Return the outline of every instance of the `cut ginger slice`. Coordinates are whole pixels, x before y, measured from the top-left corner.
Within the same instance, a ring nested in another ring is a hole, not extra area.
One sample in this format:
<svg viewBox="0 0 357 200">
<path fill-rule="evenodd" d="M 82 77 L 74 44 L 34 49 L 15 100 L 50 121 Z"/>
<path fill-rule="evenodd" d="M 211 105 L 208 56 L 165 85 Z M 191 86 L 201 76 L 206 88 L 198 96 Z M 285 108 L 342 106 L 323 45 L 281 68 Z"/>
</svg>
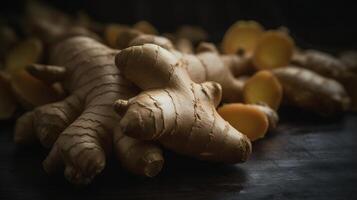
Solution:
<svg viewBox="0 0 357 200">
<path fill-rule="evenodd" d="M 223 53 L 230 54 L 234 54 L 240 51 L 242 51 L 248 55 L 250 55 L 253 51 L 255 47 L 256 43 L 263 33 L 264 32 L 264 28 L 258 22 L 254 21 L 238 21 L 232 25 L 226 32 L 223 38 L 222 45 L 222 49 Z"/>
<path fill-rule="evenodd" d="M 257 42 L 254 50 L 253 57 L 253 64 L 258 70 L 271 69 L 285 66 L 289 64 L 292 58 L 294 49 L 294 42 L 292 38 L 286 33 L 282 31 L 266 31 L 260 38 Z"/>
<path fill-rule="evenodd" d="M 264 104 L 268 105 L 271 109 L 277 110 L 280 106 L 283 94 L 283 90 L 281 85 L 278 79 L 270 71 L 264 70 L 258 72 L 248 79 L 244 85 L 243 90 L 243 94 L 244 102 L 248 104 Z"/>
<path fill-rule="evenodd" d="M 236 129 L 247 136 L 252 142 L 256 140 L 264 137 L 268 129 L 269 124 L 268 119 L 264 112 L 252 105 L 247 105 L 239 103 L 234 103 L 230 104 L 226 104 L 218 109 L 218 113 L 222 116 L 221 117 L 227 121 Z"/>
<path fill-rule="evenodd" d="M 39 61 L 42 56 L 43 50 L 43 45 L 42 41 L 36 38 L 31 38 L 24 41 L 23 41 L 10 50 L 6 57 L 5 64 L 6 68 L 6 72 L 12 75 L 16 74 L 17 72 L 22 70 L 29 64 L 35 63 Z"/>
<path fill-rule="evenodd" d="M 31 109 L 37 106 L 43 105 L 52 102 L 58 101 L 60 98 L 60 96 L 56 90 L 52 87 L 47 85 L 43 82 L 33 77 L 25 70 L 21 70 L 12 76 L 11 86 L 15 96 L 23 107 L 27 109 Z"/>
<path fill-rule="evenodd" d="M 120 33 L 121 32 L 129 27 L 123 25 L 117 24 L 110 24 L 106 26 L 104 32 L 104 38 L 106 42 L 109 46 L 114 48 L 115 47 L 117 46 L 117 40 Z"/>
</svg>

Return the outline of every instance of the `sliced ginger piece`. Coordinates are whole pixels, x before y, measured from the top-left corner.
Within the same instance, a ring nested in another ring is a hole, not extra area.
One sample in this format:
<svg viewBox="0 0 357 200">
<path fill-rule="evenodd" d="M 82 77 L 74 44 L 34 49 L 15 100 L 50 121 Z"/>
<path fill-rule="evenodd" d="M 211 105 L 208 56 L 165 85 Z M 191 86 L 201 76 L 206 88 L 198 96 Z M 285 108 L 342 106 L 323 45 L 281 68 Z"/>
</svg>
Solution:
<svg viewBox="0 0 357 200">
<path fill-rule="evenodd" d="M 12 117 L 16 109 L 16 101 L 11 90 L 9 81 L 5 76 L 4 74 L 0 72 L 0 120 L 8 119 Z"/>
<path fill-rule="evenodd" d="M 58 93 L 53 87 L 49 86 L 43 82 L 31 76 L 27 71 L 21 70 L 12 76 L 11 86 L 16 97 L 21 105 L 26 109 L 31 109 L 37 106 L 43 105 L 52 102 L 54 102 L 60 99 L 60 95 Z"/>
<path fill-rule="evenodd" d="M 263 33 L 264 29 L 262 25 L 255 21 L 238 21 L 232 25 L 226 32 L 223 38 L 222 45 L 222 47 L 223 53 L 230 54 L 234 54 L 240 51 L 242 51 L 249 55 L 252 53 L 255 47 L 256 43 Z"/>
<path fill-rule="evenodd" d="M 114 48 L 115 47 L 117 46 L 117 41 L 118 37 L 122 31 L 128 28 L 128 27 L 123 25 L 117 24 L 110 24 L 106 26 L 104 30 L 104 38 L 106 42 L 109 46 Z"/>
<path fill-rule="evenodd" d="M 157 29 L 150 23 L 148 21 L 142 20 L 144 21 L 140 21 L 133 25 L 133 28 L 145 34 L 156 35 L 160 34 L 159 33 Z"/>
<path fill-rule="evenodd" d="M 285 66 L 289 64 L 292 58 L 294 49 L 294 42 L 292 38 L 286 33 L 282 31 L 266 31 L 257 42 L 254 50 L 253 59 L 253 63 L 255 67 L 259 70 L 272 69 Z"/>
<path fill-rule="evenodd" d="M 239 103 L 233 103 L 231 104 L 226 104 L 218 109 L 218 113 L 220 114 L 222 118 L 229 122 L 233 127 L 244 134 L 252 141 L 254 141 L 264 137 L 268 129 L 269 124 L 268 119 L 264 112 L 263 112 L 256 107 L 252 105 L 247 105 Z"/>
<path fill-rule="evenodd" d="M 243 88 L 243 94 L 244 102 L 248 104 L 258 104 L 263 103 L 267 105 L 276 111 L 278 109 L 281 103 L 283 94 L 283 90 L 281 85 L 279 81 L 274 74 L 267 70 L 263 70 L 258 72 L 246 81 Z"/>
<path fill-rule="evenodd" d="M 17 72 L 22 70 L 29 64 L 35 63 L 39 61 L 41 59 L 43 51 L 43 45 L 42 41 L 36 38 L 30 38 L 20 43 L 10 50 L 6 57 L 5 64 L 6 68 L 6 72 L 12 75 L 16 74 Z"/>
</svg>

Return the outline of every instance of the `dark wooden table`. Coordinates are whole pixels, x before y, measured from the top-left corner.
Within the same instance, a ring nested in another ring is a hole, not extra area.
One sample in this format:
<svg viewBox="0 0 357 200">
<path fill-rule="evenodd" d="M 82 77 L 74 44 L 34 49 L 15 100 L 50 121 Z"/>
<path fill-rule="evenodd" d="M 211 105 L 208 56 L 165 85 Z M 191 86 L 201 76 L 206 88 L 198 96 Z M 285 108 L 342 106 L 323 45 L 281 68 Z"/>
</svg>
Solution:
<svg viewBox="0 0 357 200">
<path fill-rule="evenodd" d="M 41 166 L 41 162 L 47 152 L 40 148 L 20 148 L 15 146 L 12 141 L 12 123 L 1 122 L 0 141 L 0 200 L 23 199 L 41 200 L 46 199 L 94 199 L 98 200 L 109 199 L 251 199 L 298 199 L 325 200 L 329 199 L 338 200 L 357 199 L 357 114 L 347 114 L 339 118 L 323 120 L 299 111 L 290 111 L 286 114 L 283 113 L 283 120 L 278 129 L 262 140 L 254 143 L 254 152 L 250 160 L 243 164 L 233 166 L 212 164 L 196 161 L 168 153 L 164 171 L 157 177 L 152 179 L 135 177 L 124 172 L 116 161 L 111 160 L 101 176 L 96 178 L 93 184 L 84 188 L 76 188 L 68 184 L 61 175 L 50 177 L 46 175 Z"/>
</svg>

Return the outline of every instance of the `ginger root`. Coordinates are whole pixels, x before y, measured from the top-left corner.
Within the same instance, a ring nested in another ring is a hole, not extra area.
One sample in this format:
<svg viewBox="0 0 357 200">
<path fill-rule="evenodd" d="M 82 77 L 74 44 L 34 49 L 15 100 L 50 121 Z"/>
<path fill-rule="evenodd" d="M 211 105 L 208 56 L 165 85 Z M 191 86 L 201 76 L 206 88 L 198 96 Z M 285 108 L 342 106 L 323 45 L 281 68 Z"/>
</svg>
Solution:
<svg viewBox="0 0 357 200">
<path fill-rule="evenodd" d="M 244 102 L 248 104 L 257 104 L 262 103 L 266 104 L 275 110 L 278 110 L 282 99 L 283 94 L 283 90 L 281 85 L 278 79 L 274 75 L 274 74 L 269 71 L 264 70 L 258 72 L 253 76 L 246 81 L 244 85 L 243 90 Z"/>
<path fill-rule="evenodd" d="M 259 70 L 272 69 L 285 66 L 289 64 L 292 58 L 294 50 L 294 42 L 292 38 L 286 33 L 281 31 L 268 31 L 263 33 L 256 43 L 256 45 L 254 49 L 253 58 L 252 58 L 254 66 Z"/>
<path fill-rule="evenodd" d="M 222 45 L 222 49 L 223 53 L 230 54 L 235 54 L 240 51 L 242 51 L 246 54 L 248 55 L 252 54 L 255 48 L 256 44 L 258 40 L 264 32 L 264 28 L 258 22 L 254 21 L 238 21 L 232 25 L 231 26 L 226 32 L 223 38 Z"/>
<path fill-rule="evenodd" d="M 145 34 L 158 35 L 159 33 L 157 29 L 150 23 L 147 21 L 143 20 L 138 22 L 133 25 L 133 28 Z"/>
<path fill-rule="evenodd" d="M 163 37 L 148 35 L 139 35 L 129 43 L 129 46 L 136 46 L 146 44 L 148 43 L 155 44 L 170 51 L 175 57 L 186 63 L 184 66 L 193 81 L 197 83 L 201 83 L 207 81 L 213 81 L 221 84 L 223 92 L 222 97 L 223 102 L 242 102 L 243 99 L 242 92 L 244 82 L 234 77 L 233 72 L 234 68 L 245 68 L 240 65 L 250 64 L 247 62 L 242 62 L 238 55 L 229 55 L 221 56 L 215 46 L 210 43 L 201 43 L 197 48 L 196 54 L 187 54 L 177 51 L 169 40 Z"/>
<path fill-rule="evenodd" d="M 235 163 L 245 161 L 251 153 L 251 145 L 248 138 L 235 129 L 220 117 L 215 108 L 220 103 L 222 90 L 219 84 L 212 82 L 206 82 L 199 84 L 192 81 L 186 70 L 187 62 L 179 59 L 172 53 L 161 47 L 153 44 L 145 44 L 143 45 L 130 47 L 121 51 L 116 57 L 116 64 L 125 77 L 131 81 L 143 90 L 139 95 L 128 100 L 120 99 L 116 102 L 116 109 L 119 114 L 124 114 L 119 124 L 124 134 L 140 139 L 157 141 L 164 146 L 178 153 L 194 157 L 202 160 L 217 161 L 229 163 Z"/>
<path fill-rule="evenodd" d="M 346 67 L 350 72 L 357 73 L 357 51 L 347 51 L 340 53 L 339 58 L 345 65 Z"/>
<path fill-rule="evenodd" d="M 302 67 L 313 71 L 323 76 L 334 79 L 341 83 L 347 92 L 351 99 L 350 110 L 357 110 L 357 92 L 356 88 L 357 82 L 357 74 L 351 72 L 348 66 L 346 65 L 340 60 L 330 54 L 314 50 L 308 50 L 301 52 L 297 52 L 294 56 L 293 63 Z"/>
<path fill-rule="evenodd" d="M 137 93 L 137 89 L 122 76 L 114 63 L 114 57 L 117 51 L 111 49 L 90 38 L 81 36 L 71 36 L 54 43 L 50 51 L 50 63 L 56 66 L 65 68 L 66 76 L 62 76 L 62 83 L 69 95 L 65 100 L 38 107 L 19 118 L 16 124 L 14 139 L 16 143 L 27 144 L 39 140 L 43 146 L 52 149 L 43 163 L 44 170 L 49 173 L 64 169 L 65 177 L 74 184 L 89 184 L 95 176 L 103 170 L 106 162 L 106 157 L 111 151 L 114 145 L 114 150 L 122 165 L 131 172 L 146 176 L 154 176 L 161 171 L 163 161 L 162 152 L 158 147 L 150 143 L 130 138 L 122 134 L 120 130 L 116 129 L 116 123 L 121 118 L 114 111 L 112 105 L 115 100 L 119 98 L 127 99 L 132 97 Z M 58 74 L 58 70 L 51 70 L 53 66 L 46 67 L 33 67 L 34 73 L 43 77 L 46 73 L 53 77 L 53 73 Z"/>
<path fill-rule="evenodd" d="M 267 116 L 261 111 L 255 107 L 251 105 L 247 105 L 238 103 L 233 103 L 231 104 L 226 104 L 219 108 L 218 112 L 223 119 L 229 122 L 232 126 L 245 135 L 251 140 L 249 141 L 255 141 L 264 137 L 267 132 L 269 126 L 269 122 Z"/>
<path fill-rule="evenodd" d="M 283 88 L 284 97 L 283 98 L 286 103 L 292 105 L 297 106 L 304 109 L 313 111 L 323 116 L 328 116 L 345 110 L 349 107 L 350 99 L 342 85 L 336 81 L 332 79 L 326 78 L 312 71 L 305 69 L 292 66 L 287 67 L 274 69 L 273 71 L 274 75 L 278 78 Z"/>
</svg>

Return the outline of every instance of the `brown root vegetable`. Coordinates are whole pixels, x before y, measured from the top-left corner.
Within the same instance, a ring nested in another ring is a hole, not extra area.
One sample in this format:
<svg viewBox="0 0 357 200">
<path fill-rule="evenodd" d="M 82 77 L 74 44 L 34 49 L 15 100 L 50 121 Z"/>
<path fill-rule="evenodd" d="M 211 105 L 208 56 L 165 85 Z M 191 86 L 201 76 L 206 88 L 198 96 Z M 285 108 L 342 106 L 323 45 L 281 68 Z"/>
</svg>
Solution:
<svg viewBox="0 0 357 200">
<path fill-rule="evenodd" d="M 142 20 L 144 21 L 140 21 L 133 25 L 133 28 L 145 34 L 158 35 L 159 33 L 155 27 L 150 23 L 148 21 Z"/>
<path fill-rule="evenodd" d="M 208 37 L 208 33 L 202 28 L 197 26 L 185 25 L 184 25 L 180 27 L 176 30 L 175 36 L 177 39 L 182 38 L 188 39 L 189 41 L 195 45 L 196 45 L 200 42 L 205 41 L 207 41 Z"/>
<path fill-rule="evenodd" d="M 283 94 L 283 90 L 281 85 L 278 80 L 274 75 L 274 74 L 269 71 L 264 70 L 258 72 L 250 78 L 245 82 L 243 90 L 244 102 L 248 104 L 257 104 L 262 103 L 266 104 L 274 110 L 278 110 L 282 99 Z"/>
<path fill-rule="evenodd" d="M 34 63 L 39 62 L 42 57 L 43 51 L 43 44 L 40 39 L 35 38 L 31 38 L 21 42 L 10 50 L 6 57 L 5 63 L 6 67 L 5 71 L 11 75 L 15 74 L 19 71 L 21 71 L 28 65 Z"/>
<path fill-rule="evenodd" d="M 226 32 L 223 38 L 222 45 L 222 49 L 223 53 L 230 54 L 234 54 L 240 51 L 243 51 L 244 53 L 249 55 L 253 53 L 256 44 L 259 38 L 260 38 L 264 31 L 264 29 L 258 22 L 254 21 L 238 21 L 232 25 L 231 26 Z"/>
<path fill-rule="evenodd" d="M 344 51 L 346 52 L 342 52 L 339 56 L 339 58 L 345 65 L 350 72 L 357 73 L 357 51 Z"/>
<path fill-rule="evenodd" d="M 357 110 L 357 92 L 356 88 L 357 82 L 357 74 L 351 72 L 350 68 L 346 65 L 340 60 L 330 54 L 314 50 L 307 50 L 302 52 L 297 52 L 294 56 L 293 63 L 302 67 L 313 71 L 323 76 L 334 79 L 341 83 L 343 85 L 351 99 L 350 110 Z"/>
<path fill-rule="evenodd" d="M 114 57 L 118 51 L 113 50 L 93 39 L 81 36 L 70 36 L 53 43 L 49 53 L 50 57 L 49 63 L 58 66 L 63 66 L 66 72 L 66 76 L 61 75 L 64 88 L 69 95 L 64 100 L 40 106 L 25 114 L 17 120 L 14 138 L 15 142 L 21 144 L 30 144 L 37 140 L 45 147 L 52 149 L 43 163 L 43 167 L 48 174 L 63 170 L 65 177 L 73 184 L 89 184 L 93 178 L 103 170 L 106 164 L 106 158 L 113 149 L 123 166 L 131 172 L 144 176 L 155 176 L 162 169 L 163 159 L 161 150 L 154 144 L 129 138 L 116 128 L 121 117 L 114 112 L 113 105 L 114 101 L 119 98 L 128 99 L 134 96 L 139 91 L 128 80 L 123 77 L 114 63 Z M 33 69 L 38 75 L 53 74 L 50 76 L 57 77 L 59 70 L 52 70 L 53 66 L 38 66 Z M 22 88 L 26 88 L 26 82 L 22 76 L 18 83 Z M 32 76 L 21 74 L 27 78 Z M 27 93 L 34 89 L 26 89 Z M 40 91 L 47 94 L 48 92 Z"/>
<path fill-rule="evenodd" d="M 11 90 L 10 83 L 6 76 L 1 71 L 0 73 L 0 120 L 5 120 L 10 118 L 13 116 L 17 106 L 16 101 L 13 94 Z"/>
<path fill-rule="evenodd" d="M 119 124 L 124 134 L 140 139 L 157 141 L 164 146 L 178 153 L 194 157 L 203 160 L 231 163 L 243 162 L 247 159 L 251 152 L 251 145 L 248 138 L 235 129 L 227 122 L 220 117 L 215 108 L 220 102 L 222 93 L 222 89 L 218 83 L 210 82 L 206 82 L 199 84 L 193 82 L 186 70 L 187 63 L 177 58 L 174 54 L 159 46 L 152 44 L 145 44 L 143 45 L 130 47 L 121 51 L 116 57 L 116 64 L 125 77 L 143 90 L 139 95 L 128 100 L 119 99 L 116 104 L 116 109 L 118 113 L 124 115 Z M 136 58 L 140 55 L 140 59 Z"/>
<path fill-rule="evenodd" d="M 296 106 L 308 110 L 313 111 L 323 116 L 327 116 L 335 114 L 345 110 L 349 107 L 350 99 L 342 85 L 336 81 L 332 79 L 326 78 L 312 71 L 305 69 L 292 66 L 287 67 L 274 69 L 273 71 L 274 75 L 278 78 L 283 88 L 284 94 L 283 100 L 287 103 L 291 105 Z"/>
<path fill-rule="evenodd" d="M 201 83 L 207 81 L 213 81 L 221 84 L 223 92 L 222 99 L 225 102 L 242 102 L 243 98 L 242 93 L 243 85 L 244 83 L 240 80 L 234 77 L 231 69 L 238 68 L 238 67 L 234 65 L 239 65 L 243 64 L 238 57 L 238 55 L 221 56 L 216 48 L 213 44 L 207 43 L 202 43 L 198 46 L 197 50 L 197 54 L 188 54 L 182 53 L 176 50 L 168 39 L 161 37 L 149 35 L 141 35 L 136 38 L 130 42 L 129 46 L 135 46 L 142 45 L 148 43 L 155 44 L 159 46 L 168 50 L 184 63 L 185 63 L 185 67 L 192 80 L 197 83 Z"/>
<path fill-rule="evenodd" d="M 252 58 L 254 66 L 259 70 L 272 69 L 285 66 L 289 64 L 292 58 L 294 49 L 294 42 L 292 38 L 287 34 L 281 31 L 268 31 L 261 35 L 261 36 L 258 40 L 254 49 L 253 58 Z"/>
<path fill-rule="evenodd" d="M 177 50 L 183 53 L 191 54 L 194 53 L 194 48 L 192 42 L 189 40 L 184 38 L 180 38 L 178 39 L 177 39 L 174 43 Z"/>
<path fill-rule="evenodd" d="M 251 141 L 254 141 L 263 138 L 267 132 L 269 124 L 268 119 L 264 112 L 254 106 L 237 103 L 233 103 L 231 104 L 226 104 L 219 108 L 218 107 L 218 112 L 224 120 L 228 121 L 231 125 L 239 131 L 246 135 Z"/>
</svg>

